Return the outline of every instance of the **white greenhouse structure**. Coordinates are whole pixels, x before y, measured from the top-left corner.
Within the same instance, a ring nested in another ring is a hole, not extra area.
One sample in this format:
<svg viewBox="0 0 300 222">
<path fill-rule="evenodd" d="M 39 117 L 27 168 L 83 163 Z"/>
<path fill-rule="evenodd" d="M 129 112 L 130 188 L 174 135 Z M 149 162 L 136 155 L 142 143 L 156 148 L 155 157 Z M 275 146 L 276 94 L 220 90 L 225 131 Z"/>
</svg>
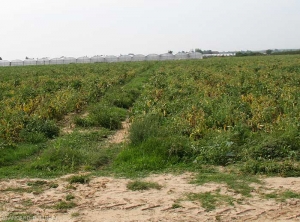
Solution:
<svg viewBox="0 0 300 222">
<path fill-rule="evenodd" d="M 40 58 L 42 59 L 37 59 L 37 63 L 35 64 L 40 65 L 49 65 L 50 63 L 50 59 L 48 58 Z"/>
<path fill-rule="evenodd" d="M 133 55 L 132 60 L 133 61 L 145 61 L 146 59 L 146 57 L 145 56 L 141 54 L 136 54 L 138 55 Z"/>
<path fill-rule="evenodd" d="M 161 54 L 160 56 L 160 60 L 164 61 L 167 60 L 174 60 L 175 56 L 173 54 L 169 53 L 164 53 L 166 54 Z"/>
<path fill-rule="evenodd" d="M 105 58 L 105 62 L 118 62 L 118 57 L 111 55 L 110 56 L 106 56 Z"/>
<path fill-rule="evenodd" d="M 28 59 L 24 60 L 24 66 L 32 65 L 36 65 L 37 63 L 37 61 L 33 59 Z"/>
<path fill-rule="evenodd" d="M 4 60 L 0 60 L 0 66 L 10 66 L 10 61 Z"/>
<path fill-rule="evenodd" d="M 132 61 L 132 56 L 128 55 L 121 55 L 120 57 L 119 55 L 119 60 L 117 61 L 121 62 L 125 62 Z"/>
<path fill-rule="evenodd" d="M 94 63 L 104 62 L 105 60 L 106 59 L 102 56 L 97 56 L 99 55 L 91 57 L 91 62 Z"/>
<path fill-rule="evenodd" d="M 50 60 L 49 63 L 49 64 L 53 65 L 51 64 L 64 64 L 64 60 L 61 58 L 54 58 Z"/>
<path fill-rule="evenodd" d="M 11 62 L 11 66 L 23 66 L 24 64 L 22 60 L 12 60 Z"/>
<path fill-rule="evenodd" d="M 189 58 L 189 55 L 188 54 L 183 52 L 180 52 L 175 55 L 175 59 L 180 60 L 184 60 Z"/>
<path fill-rule="evenodd" d="M 39 65 L 50 65 L 63 64 L 86 63 L 96 63 L 109 62 L 107 63 L 116 62 L 142 61 L 158 61 L 175 60 L 198 59 L 203 59 L 203 57 L 216 56 L 231 56 L 235 54 L 218 54 L 202 55 L 201 53 L 195 52 L 186 53 L 184 52 L 180 52 L 175 55 L 170 53 L 160 54 L 162 55 L 154 54 L 150 54 L 146 56 L 141 54 L 135 54 L 121 55 L 118 57 L 113 55 L 103 56 L 97 55 L 90 58 L 86 56 L 77 58 L 72 57 L 68 57 L 52 58 L 45 57 L 35 60 L 36 59 L 16 60 L 9 61 L 5 60 L 0 60 L 0 67 L 7 66 L 16 66 Z"/>
<path fill-rule="evenodd" d="M 72 57 L 64 57 L 63 60 L 63 64 L 66 64 L 77 63 L 77 62 L 76 58 Z"/>
<path fill-rule="evenodd" d="M 189 54 L 189 58 L 192 59 L 202 59 L 203 57 L 203 55 L 201 53 L 197 52 L 192 52 L 190 53 Z"/>
<path fill-rule="evenodd" d="M 83 57 L 81 57 L 77 58 L 77 63 L 91 63 L 91 59 L 89 57 L 85 56 Z"/>
<path fill-rule="evenodd" d="M 160 60 L 160 56 L 156 54 L 150 54 L 146 56 L 146 61 L 156 61 Z"/>
</svg>

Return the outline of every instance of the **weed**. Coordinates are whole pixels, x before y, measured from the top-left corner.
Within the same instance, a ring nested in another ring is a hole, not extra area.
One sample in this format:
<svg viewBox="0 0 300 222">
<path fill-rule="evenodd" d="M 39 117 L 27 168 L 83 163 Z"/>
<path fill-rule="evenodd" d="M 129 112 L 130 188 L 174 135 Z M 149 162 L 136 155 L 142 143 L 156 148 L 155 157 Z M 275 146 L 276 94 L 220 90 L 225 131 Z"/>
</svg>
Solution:
<svg viewBox="0 0 300 222">
<path fill-rule="evenodd" d="M 158 189 L 158 190 L 162 188 L 162 186 L 157 183 L 153 182 L 137 181 L 132 181 L 127 184 L 127 189 L 133 190 L 134 191 L 141 190 Z"/>
<path fill-rule="evenodd" d="M 233 192 L 239 193 L 245 196 L 251 196 L 250 192 L 254 189 L 248 184 L 253 183 L 260 183 L 260 182 L 257 178 L 247 175 L 231 173 L 222 173 L 216 172 L 214 173 L 199 173 L 193 183 L 196 183 L 200 185 L 211 182 L 218 183 L 224 183 L 231 189 L 235 191 Z"/>
<path fill-rule="evenodd" d="M 121 121 L 125 119 L 128 112 L 124 109 L 116 107 L 113 107 L 106 104 L 96 104 L 91 108 L 89 118 L 90 122 L 95 126 L 101 126 L 106 128 L 112 130 L 120 129 L 122 126 Z"/>
<path fill-rule="evenodd" d="M 35 180 L 37 181 L 32 181 L 27 183 L 28 186 L 37 187 L 42 186 L 48 184 L 48 182 L 47 181 L 39 180 Z"/>
<path fill-rule="evenodd" d="M 263 160 L 265 161 L 257 160 L 249 160 L 243 164 L 241 168 L 242 171 L 246 173 L 257 174 L 277 175 L 285 177 L 296 177 L 300 176 L 300 167 L 298 163 L 294 161 L 287 160 L 279 162 L 280 161 L 270 160 Z"/>
<path fill-rule="evenodd" d="M 60 210 L 64 210 L 73 208 L 77 206 L 74 202 L 70 201 L 72 202 L 70 202 L 61 201 L 57 203 L 54 207 L 55 209 Z"/>
<path fill-rule="evenodd" d="M 225 195 L 222 195 L 218 193 L 204 192 L 206 193 L 191 193 L 187 194 L 188 201 L 189 200 L 194 201 L 198 201 L 201 203 L 202 207 L 206 209 L 206 211 L 211 211 L 215 209 L 216 209 L 216 205 L 220 204 L 225 203 L 232 205 L 233 205 L 233 198 L 229 196 Z"/>
<path fill-rule="evenodd" d="M 64 198 L 68 201 L 73 200 L 71 199 L 75 199 L 75 196 L 71 194 L 66 195 L 66 198 Z"/>
<path fill-rule="evenodd" d="M 66 187 L 66 189 L 72 190 L 76 190 L 77 188 L 71 184 L 68 184 Z"/>
<path fill-rule="evenodd" d="M 267 194 L 263 195 L 266 197 L 264 198 L 271 199 L 277 199 L 275 200 L 283 202 L 286 201 L 288 199 L 292 199 L 292 198 L 296 199 L 300 199 L 300 193 L 297 193 L 290 190 L 287 190 L 283 192 L 274 192 Z"/>
<path fill-rule="evenodd" d="M 70 184 L 76 183 L 85 184 L 89 183 L 90 179 L 90 176 L 88 175 L 75 175 L 71 177 L 68 180 Z"/>
<path fill-rule="evenodd" d="M 36 214 L 28 213 L 11 213 L 5 218 L 8 219 L 4 221 L 8 222 L 17 221 L 29 221 L 33 219 L 34 219 L 35 215 Z"/>
<path fill-rule="evenodd" d="M 51 182 L 49 183 L 48 184 L 49 188 L 57 188 L 59 185 L 56 183 Z"/>
<path fill-rule="evenodd" d="M 23 192 L 36 194 L 36 195 L 41 193 L 46 190 L 50 188 L 55 188 L 59 185 L 53 183 L 49 183 L 46 181 L 41 180 L 37 180 L 35 181 L 31 181 L 26 184 L 30 187 L 28 188 L 8 188 L 2 191 L 10 191 L 14 192 L 23 193 Z"/>
<path fill-rule="evenodd" d="M 80 216 L 80 213 L 79 212 L 75 212 L 71 214 L 71 217 L 76 217 Z"/>
<path fill-rule="evenodd" d="M 59 128 L 55 123 L 54 121 L 50 120 L 44 120 L 33 116 L 25 120 L 24 122 L 23 135 L 22 133 L 24 141 L 35 142 L 39 142 L 44 140 L 44 137 L 49 138 L 53 138 L 58 136 L 59 134 Z M 34 141 L 34 139 L 32 136 L 34 135 L 40 137 L 37 141 Z M 32 140 L 33 140 L 33 141 L 29 141 Z"/>
<path fill-rule="evenodd" d="M 149 138 L 161 135 L 161 131 L 160 133 L 159 128 L 161 125 L 162 120 L 161 116 L 157 115 L 150 115 L 143 118 L 134 120 L 131 126 L 130 131 L 130 135 L 129 137 L 132 144 L 137 145 L 145 141 Z"/>
<path fill-rule="evenodd" d="M 26 207 L 29 207 L 34 205 L 33 201 L 31 199 L 27 199 L 22 201 L 22 205 Z"/>
<path fill-rule="evenodd" d="M 183 207 L 178 203 L 175 203 L 173 204 L 172 205 L 172 209 L 175 209 Z"/>
</svg>

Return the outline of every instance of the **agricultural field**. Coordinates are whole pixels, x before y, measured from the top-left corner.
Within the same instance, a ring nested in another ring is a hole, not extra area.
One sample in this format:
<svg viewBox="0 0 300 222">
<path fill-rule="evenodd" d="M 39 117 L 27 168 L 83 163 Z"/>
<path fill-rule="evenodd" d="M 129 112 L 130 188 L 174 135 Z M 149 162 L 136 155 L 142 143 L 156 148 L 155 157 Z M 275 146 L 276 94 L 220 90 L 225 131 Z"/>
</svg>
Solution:
<svg viewBox="0 0 300 222">
<path fill-rule="evenodd" d="M 247 197 L 251 196 L 251 183 L 260 184 L 260 177 L 300 177 L 300 55 L 238 58 L 216 58 L 200 60 L 117 63 L 76 64 L 47 66 L 7 67 L 0 68 L 0 179 L 43 178 L 55 178 L 72 173 L 88 173 L 94 176 L 114 176 L 135 179 L 155 174 L 172 173 L 194 173 L 193 182 L 199 186 L 211 182 L 227 184 L 235 193 Z M 186 202 L 199 200 L 207 211 L 215 210 L 217 201 L 231 205 L 236 201 L 235 197 L 226 197 L 219 186 L 214 193 L 187 194 L 185 199 L 180 199 L 171 206 L 172 211 L 182 207 Z M 157 183 L 142 183 L 138 180 L 131 184 L 135 190 L 150 185 L 156 189 L 165 189 Z M 128 127 L 127 139 L 112 143 L 114 136 L 124 128 L 126 122 Z M 300 197 L 300 191 L 294 190 L 287 199 Z M 281 198 L 285 191 L 271 195 L 267 198 Z"/>
<path fill-rule="evenodd" d="M 261 58 L 225 58 L 208 60 L 106 64 L 74 64 L 62 66 L 12 67 L 2 68 L 0 74 L 0 142 L 1 150 L 0 167 L 15 166 L 20 160 L 25 161 L 30 158 L 30 169 L 41 170 L 48 168 L 50 172 L 71 172 L 84 166 L 88 168 L 97 169 L 97 165 L 92 164 L 88 156 L 91 151 L 85 150 L 84 144 L 97 142 L 123 126 L 121 122 L 128 118 L 132 124 L 129 137 L 130 141 L 113 162 L 113 170 L 121 170 L 128 174 L 138 172 L 150 172 L 175 166 L 192 167 L 200 165 L 239 165 L 243 171 L 254 174 L 260 173 L 287 176 L 299 176 L 299 160 L 300 84 L 300 56 L 272 56 Z M 64 124 L 75 126 L 73 134 L 65 134 L 63 128 Z M 55 161 L 50 160 L 53 154 Z"/>
</svg>

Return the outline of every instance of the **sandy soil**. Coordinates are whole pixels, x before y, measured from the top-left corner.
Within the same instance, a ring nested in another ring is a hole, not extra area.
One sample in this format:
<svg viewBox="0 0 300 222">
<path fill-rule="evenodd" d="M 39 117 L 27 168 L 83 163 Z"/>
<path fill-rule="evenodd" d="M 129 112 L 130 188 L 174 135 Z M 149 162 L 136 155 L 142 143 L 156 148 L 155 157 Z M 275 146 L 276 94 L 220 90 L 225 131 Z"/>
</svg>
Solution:
<svg viewBox="0 0 300 222">
<path fill-rule="evenodd" d="M 270 178 L 264 179 L 265 184 L 262 186 L 253 185 L 252 198 L 243 198 L 227 189 L 226 185 L 209 183 L 199 186 L 189 183 L 193 176 L 190 172 L 175 176 L 170 174 L 153 175 L 143 180 L 159 183 L 163 188 L 159 190 L 135 191 L 128 190 L 126 186 L 130 179 L 106 177 L 95 177 L 87 184 L 75 184 L 72 188 L 66 179 L 72 175 L 68 175 L 54 180 L 48 180 L 48 182 L 53 182 L 59 185 L 56 189 L 45 186 L 43 192 L 23 192 L 19 190 L 29 188 L 28 183 L 37 180 L 33 179 L 4 180 L 0 181 L 0 188 L 1 192 L 0 201 L 0 220 L 11 219 L 14 214 L 17 220 L 23 217 L 15 215 L 26 213 L 31 213 L 35 215 L 31 221 L 125 221 L 235 221 L 300 221 L 300 199 L 290 199 L 284 202 L 262 198 L 261 193 L 270 192 L 276 190 L 283 191 L 288 189 L 296 192 L 300 192 L 300 178 Z M 185 194 L 190 192 L 197 193 L 217 190 L 221 188 L 221 192 L 240 200 L 235 202 L 233 206 L 229 205 L 219 205 L 215 210 L 208 212 L 203 208 L 199 202 L 189 201 L 185 199 Z M 59 202 L 65 200 L 67 194 L 71 194 L 75 197 L 72 201 L 78 205 L 72 209 L 64 210 L 56 210 L 52 207 Z M 181 199 L 180 204 L 182 207 L 173 209 L 172 204 Z M 12 191 L 6 191 L 9 187 Z"/>
</svg>

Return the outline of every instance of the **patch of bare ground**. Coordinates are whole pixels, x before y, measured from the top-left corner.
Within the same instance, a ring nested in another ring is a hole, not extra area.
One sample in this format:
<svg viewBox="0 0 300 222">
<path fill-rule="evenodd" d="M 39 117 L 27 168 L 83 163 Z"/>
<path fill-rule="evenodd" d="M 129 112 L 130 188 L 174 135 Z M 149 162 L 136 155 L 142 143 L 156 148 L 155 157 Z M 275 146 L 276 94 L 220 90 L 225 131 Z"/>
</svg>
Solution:
<svg viewBox="0 0 300 222">
<path fill-rule="evenodd" d="M 272 199 L 266 199 L 261 196 L 261 191 L 270 189 L 279 191 L 290 190 L 299 191 L 300 183 L 300 178 L 272 178 L 262 179 L 265 183 L 264 188 L 253 189 L 252 196 L 235 201 L 233 206 L 229 205 L 220 205 L 214 210 L 207 212 L 198 201 L 189 201 L 184 198 L 186 193 L 194 193 L 213 192 L 219 189 L 223 193 L 239 199 L 238 195 L 227 191 L 226 185 L 210 183 L 199 186 L 189 182 L 193 177 L 193 173 L 185 173 L 180 175 L 163 174 L 150 176 L 144 179 L 146 181 L 156 182 L 163 186 L 161 190 L 130 191 L 126 186 L 130 179 L 118 179 L 110 177 L 92 177 L 88 184 L 74 184 L 70 185 L 66 178 L 72 175 L 68 175 L 54 180 L 47 181 L 60 185 L 56 188 L 48 188 L 39 193 L 31 192 L 20 192 L 21 188 L 28 188 L 28 182 L 36 181 L 33 179 L 17 179 L 0 181 L 0 220 L 11 219 L 12 215 L 33 215 L 30 221 L 127 221 L 300 221 L 300 201 L 296 199 L 287 200 L 286 202 L 279 202 Z M 66 198 L 68 194 L 74 197 L 73 202 L 77 205 L 69 209 L 59 210 L 53 208 L 56 204 L 63 201 L 68 202 Z M 173 207 L 180 199 L 180 207 Z"/>
<path fill-rule="evenodd" d="M 122 122 L 122 127 L 121 129 L 116 131 L 115 134 L 112 135 L 108 137 L 108 143 L 113 144 L 117 144 L 128 141 L 128 135 L 130 126 L 130 122 L 128 117 L 126 120 Z"/>
<path fill-rule="evenodd" d="M 61 128 L 62 133 L 67 134 L 69 134 L 73 132 L 75 128 L 75 124 L 73 122 L 74 117 L 79 114 L 75 113 L 70 113 L 66 115 L 65 115 L 61 121 L 60 120 L 59 124 Z"/>
</svg>

